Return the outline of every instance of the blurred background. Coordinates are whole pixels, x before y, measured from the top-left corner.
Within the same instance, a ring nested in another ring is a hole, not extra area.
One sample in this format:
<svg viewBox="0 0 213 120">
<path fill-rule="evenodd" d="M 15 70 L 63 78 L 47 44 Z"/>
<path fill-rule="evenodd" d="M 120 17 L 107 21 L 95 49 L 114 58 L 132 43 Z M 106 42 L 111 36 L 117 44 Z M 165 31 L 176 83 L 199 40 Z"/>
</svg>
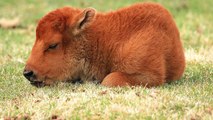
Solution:
<svg viewBox="0 0 213 120">
<path fill-rule="evenodd" d="M 50 11 L 60 7 L 67 6 L 71 6 L 80 8 L 93 7 L 102 12 L 114 10 L 126 6 L 139 2 L 157 2 L 161 4 L 167 8 L 171 12 L 174 17 L 181 34 L 181 37 L 183 41 L 185 48 L 192 48 L 196 50 L 202 48 L 209 49 L 213 44 L 213 21 L 212 23 L 213 17 L 213 0 L 203 0 L 205 1 L 197 0 L 115 0 L 117 1 L 111 0 L 88 0 L 90 1 L 82 0 L 44 0 L 18 0 L 20 1 L 12 0 L 0 0 L 0 27 L 1 25 L 0 32 L 0 45 L 1 55 L 8 51 L 2 52 L 2 44 L 10 46 L 7 42 L 10 42 L 18 41 L 22 44 L 31 44 L 34 39 L 35 35 L 34 30 L 35 32 L 35 27 L 39 19 Z M 18 32 L 11 29 L 8 31 L 3 28 L 8 28 L 8 26 L 13 28 L 14 26 L 17 27 Z M 9 37 L 9 32 L 11 37 Z M 11 41 L 11 38 L 14 39 Z"/>
</svg>

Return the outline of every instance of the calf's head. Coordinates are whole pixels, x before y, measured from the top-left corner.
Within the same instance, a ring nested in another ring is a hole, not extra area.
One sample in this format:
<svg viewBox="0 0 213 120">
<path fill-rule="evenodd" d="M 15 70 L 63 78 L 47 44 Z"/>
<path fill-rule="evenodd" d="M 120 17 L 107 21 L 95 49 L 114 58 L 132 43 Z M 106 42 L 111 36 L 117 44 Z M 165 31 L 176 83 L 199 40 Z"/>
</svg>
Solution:
<svg viewBox="0 0 213 120">
<path fill-rule="evenodd" d="M 94 21 L 96 12 L 94 9 L 90 8 L 84 10 L 80 10 L 66 7 L 51 12 L 42 18 L 39 22 L 36 31 L 36 40 L 32 49 L 30 56 L 27 61 L 23 74 L 30 82 L 33 85 L 39 87 L 52 84 L 57 81 L 64 81 L 68 80 L 77 79 L 81 73 L 82 65 L 82 59 L 85 53 L 83 47 L 84 42 L 83 35 L 85 29 Z"/>
</svg>

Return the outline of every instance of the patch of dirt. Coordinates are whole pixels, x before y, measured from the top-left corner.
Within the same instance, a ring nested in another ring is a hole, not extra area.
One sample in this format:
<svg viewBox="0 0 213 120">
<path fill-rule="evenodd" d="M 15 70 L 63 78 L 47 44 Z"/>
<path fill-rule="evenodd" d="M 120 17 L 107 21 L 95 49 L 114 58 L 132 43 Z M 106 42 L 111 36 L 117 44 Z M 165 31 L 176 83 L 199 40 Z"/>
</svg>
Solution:
<svg viewBox="0 0 213 120">
<path fill-rule="evenodd" d="M 64 120 L 61 118 L 57 115 L 52 115 L 50 119 L 51 120 Z"/>
</svg>

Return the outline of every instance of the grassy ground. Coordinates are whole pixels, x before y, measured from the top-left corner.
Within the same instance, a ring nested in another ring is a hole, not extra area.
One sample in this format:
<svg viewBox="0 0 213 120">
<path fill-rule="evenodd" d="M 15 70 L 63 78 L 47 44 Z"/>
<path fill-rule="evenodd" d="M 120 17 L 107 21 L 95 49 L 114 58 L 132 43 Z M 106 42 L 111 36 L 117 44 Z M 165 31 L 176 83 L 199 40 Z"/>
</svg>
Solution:
<svg viewBox="0 0 213 120">
<path fill-rule="evenodd" d="M 14 118 L 47 119 L 58 118 L 65 119 L 112 119 L 110 120 L 119 119 L 181 119 L 213 119 L 213 21 L 213 0 L 207 0 L 203 1 L 199 0 L 155 0 L 163 5 L 172 12 L 179 28 L 184 45 L 187 61 L 187 66 L 184 77 L 179 81 L 156 88 L 146 89 L 142 87 L 128 88 L 107 88 L 89 83 L 81 85 L 61 84 L 51 87 L 47 87 L 38 89 L 32 86 L 27 82 L 22 75 L 25 60 L 27 59 L 35 38 L 35 33 L 36 21 L 49 11 L 62 6 L 69 5 L 83 8 L 91 6 L 100 11 L 105 11 L 112 10 L 140 1 L 138 0 L 120 0 L 116 1 L 112 0 L 101 0 L 97 1 L 93 0 L 86 2 L 82 0 L 74 0 L 70 1 L 66 0 L 18 0 L 0 0 L 0 18 L 12 18 L 17 17 L 21 18 L 21 28 L 13 29 L 4 29 L 0 28 L 0 118 Z"/>
</svg>

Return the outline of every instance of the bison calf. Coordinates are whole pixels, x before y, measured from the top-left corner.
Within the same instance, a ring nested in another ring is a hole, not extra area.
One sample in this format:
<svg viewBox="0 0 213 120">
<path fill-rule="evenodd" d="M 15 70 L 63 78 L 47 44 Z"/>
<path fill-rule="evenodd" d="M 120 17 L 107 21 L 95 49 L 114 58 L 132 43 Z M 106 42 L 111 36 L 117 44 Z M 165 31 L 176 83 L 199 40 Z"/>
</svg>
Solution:
<svg viewBox="0 0 213 120">
<path fill-rule="evenodd" d="M 64 7 L 53 11 L 44 16 L 39 22 L 36 31 L 36 40 L 30 56 L 28 60 L 23 75 L 29 80 L 32 85 L 39 86 L 49 85 L 58 81 L 72 81 L 80 79 L 90 81 L 98 81 L 105 86 L 131 86 L 140 85 L 148 87 L 161 85 L 166 82 L 169 82 L 180 79 L 184 71 L 185 65 L 185 61 L 183 49 L 178 30 L 172 17 L 169 12 L 160 5 L 151 3 L 141 3 L 107 13 L 100 13 L 92 8 L 87 8 L 83 10 L 70 7 Z"/>
</svg>

